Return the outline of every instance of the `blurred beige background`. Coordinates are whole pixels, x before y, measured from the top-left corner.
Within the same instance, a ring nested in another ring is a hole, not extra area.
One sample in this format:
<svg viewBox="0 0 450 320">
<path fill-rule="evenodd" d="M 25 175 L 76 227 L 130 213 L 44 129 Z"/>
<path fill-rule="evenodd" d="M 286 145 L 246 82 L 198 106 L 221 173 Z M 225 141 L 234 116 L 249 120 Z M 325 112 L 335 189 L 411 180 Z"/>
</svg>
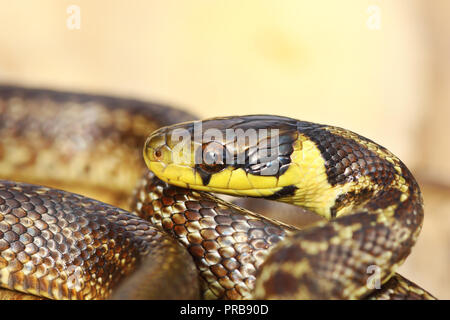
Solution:
<svg viewBox="0 0 450 320">
<path fill-rule="evenodd" d="M 43 87 L 129 96 L 172 104 L 203 117 L 259 113 L 270 113 L 345 127 L 377 141 L 395 153 L 412 169 L 423 189 L 426 206 L 424 229 L 418 243 L 400 272 L 442 299 L 450 299 L 450 214 L 450 144 L 449 140 L 450 98 L 450 2 L 443 0 L 347 0 L 343 1 L 207 0 L 174 1 L 116 0 L 103 1 L 61 0 L 0 0 L 0 82 Z M 80 10 L 80 29 L 70 29 L 67 24 L 73 26 L 74 12 L 66 10 L 75 4 Z"/>
</svg>

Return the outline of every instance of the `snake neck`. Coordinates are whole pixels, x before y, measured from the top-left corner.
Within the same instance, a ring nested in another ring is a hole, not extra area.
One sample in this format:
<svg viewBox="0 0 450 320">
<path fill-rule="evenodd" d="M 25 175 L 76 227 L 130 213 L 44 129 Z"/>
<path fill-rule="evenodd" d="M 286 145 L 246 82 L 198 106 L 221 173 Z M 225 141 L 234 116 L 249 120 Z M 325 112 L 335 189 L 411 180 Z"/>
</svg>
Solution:
<svg viewBox="0 0 450 320">
<path fill-rule="evenodd" d="M 408 207 L 414 212 L 422 210 L 422 199 L 419 187 L 413 176 L 406 166 L 394 155 L 386 149 L 370 140 L 344 129 L 307 123 L 299 122 L 297 128 L 299 135 L 293 146 L 293 151 L 291 155 L 291 165 L 284 175 L 294 182 L 291 186 L 284 187 L 272 198 L 279 201 L 292 203 L 314 212 L 327 219 L 331 219 L 358 211 L 364 211 L 372 213 L 380 213 L 387 217 L 391 217 Z"/>
</svg>

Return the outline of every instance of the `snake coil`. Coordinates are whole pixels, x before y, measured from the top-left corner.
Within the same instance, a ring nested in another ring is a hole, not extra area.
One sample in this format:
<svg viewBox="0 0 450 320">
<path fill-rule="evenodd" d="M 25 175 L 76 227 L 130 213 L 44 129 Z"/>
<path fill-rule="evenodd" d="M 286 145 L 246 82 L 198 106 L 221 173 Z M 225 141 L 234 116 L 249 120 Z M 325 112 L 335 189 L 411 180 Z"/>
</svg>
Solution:
<svg viewBox="0 0 450 320">
<path fill-rule="evenodd" d="M 427 292 L 394 271 L 406 259 L 419 234 L 423 219 L 422 197 L 415 179 L 403 163 L 386 149 L 348 130 L 275 116 L 253 116 L 220 118 L 203 121 L 204 129 L 215 127 L 219 129 L 277 128 L 281 132 L 276 160 L 279 170 L 266 176 L 260 173 L 265 163 L 259 165 L 181 166 L 169 160 L 173 150 L 170 138 L 177 127 L 193 133 L 194 124 L 192 115 L 169 107 L 127 99 L 0 85 L 0 178 L 5 179 L 0 182 L 0 286 L 6 289 L 0 295 L 4 298 L 31 298 L 35 296 L 56 299 L 194 299 L 198 298 L 259 299 L 351 299 L 362 298 L 385 299 L 435 299 Z M 224 201 L 204 191 L 262 197 L 298 204 L 329 219 L 302 230 L 268 219 Z M 252 157 L 248 150 L 230 149 L 229 140 L 215 141 L 218 147 L 234 156 Z M 370 278 L 369 266 L 379 267 L 380 290 L 367 285 Z M 265 149 L 268 145 L 256 140 L 253 148 Z M 144 157 L 151 171 L 147 170 L 141 154 L 145 142 Z"/>
</svg>

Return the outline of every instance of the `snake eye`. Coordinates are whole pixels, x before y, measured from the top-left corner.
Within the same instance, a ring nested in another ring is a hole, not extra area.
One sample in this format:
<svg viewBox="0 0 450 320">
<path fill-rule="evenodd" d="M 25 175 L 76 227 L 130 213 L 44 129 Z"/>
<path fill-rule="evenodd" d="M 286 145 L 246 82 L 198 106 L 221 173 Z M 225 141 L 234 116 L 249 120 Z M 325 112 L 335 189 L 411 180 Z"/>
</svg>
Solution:
<svg viewBox="0 0 450 320">
<path fill-rule="evenodd" d="M 223 170 L 226 166 L 227 151 L 225 147 L 219 143 L 213 141 L 209 143 L 202 145 L 202 148 L 198 150 L 202 153 L 197 158 L 200 168 L 206 172 L 211 173 L 215 173 Z"/>
<path fill-rule="evenodd" d="M 158 148 L 154 150 L 154 155 L 156 159 L 160 159 L 162 155 L 162 152 L 160 148 Z"/>
</svg>

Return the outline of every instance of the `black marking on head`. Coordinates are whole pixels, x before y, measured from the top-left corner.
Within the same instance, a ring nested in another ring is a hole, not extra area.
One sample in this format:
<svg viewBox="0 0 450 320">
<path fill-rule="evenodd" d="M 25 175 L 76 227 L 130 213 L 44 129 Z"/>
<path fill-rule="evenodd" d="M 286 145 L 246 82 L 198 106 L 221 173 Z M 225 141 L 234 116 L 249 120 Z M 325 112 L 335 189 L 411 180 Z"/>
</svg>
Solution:
<svg viewBox="0 0 450 320">
<path fill-rule="evenodd" d="M 297 120 L 286 117 L 267 115 L 248 115 L 250 116 L 230 117 L 224 117 L 214 118 L 202 121 L 202 130 L 200 138 L 203 139 L 203 134 L 209 129 L 214 129 L 222 131 L 224 137 L 229 138 L 229 133 L 224 134 L 227 129 L 235 130 L 235 132 L 247 132 L 247 130 L 254 130 L 258 135 L 258 141 L 255 146 L 241 146 L 236 149 L 232 147 L 228 150 L 228 146 L 238 141 L 238 137 L 234 137 L 234 141 L 219 140 L 218 142 L 226 146 L 223 159 L 227 159 L 225 165 L 230 166 L 236 169 L 241 168 L 246 172 L 254 175 L 279 177 L 288 169 L 291 162 L 290 157 L 293 151 L 293 144 L 298 138 Z M 188 129 L 193 138 L 194 132 L 194 124 L 182 124 L 171 126 L 171 129 L 179 128 Z M 205 172 L 198 171 L 202 176 L 203 181 L 209 182 L 210 178 L 212 172 L 207 168 L 203 168 Z M 204 162 L 202 157 L 198 158 L 196 154 L 196 163 Z M 239 154 L 233 154 L 236 150 L 246 150 Z M 261 132 L 265 132 L 268 136 L 259 136 Z M 207 144 L 211 141 L 203 141 L 203 144 Z M 279 139 L 272 139 L 275 137 Z"/>
<path fill-rule="evenodd" d="M 199 164 L 196 164 L 195 167 L 196 172 L 198 172 L 202 180 L 202 184 L 205 186 L 207 186 L 209 183 L 212 176 L 212 173 L 207 172 L 202 169 Z"/>
<path fill-rule="evenodd" d="M 279 177 L 288 169 L 291 162 L 290 156 L 294 150 L 293 145 L 299 136 L 296 130 L 280 130 L 279 136 L 272 141 L 269 136 L 269 138 L 258 143 L 257 148 L 247 148 L 244 153 L 244 164 L 239 164 L 236 160 L 234 167 L 237 168 L 241 168 L 247 173 L 260 176 L 272 176 Z M 240 156 L 236 156 L 237 159 Z"/>
<path fill-rule="evenodd" d="M 294 195 L 298 187 L 294 185 L 290 185 L 284 187 L 280 190 L 276 192 L 272 195 L 266 198 L 272 200 L 276 200 L 281 198 L 290 196 Z"/>
<path fill-rule="evenodd" d="M 210 142 L 202 145 L 202 147 L 197 149 L 195 153 L 195 169 L 201 176 L 203 185 L 208 185 L 213 174 L 217 173 L 223 170 L 228 166 L 225 162 L 227 158 L 227 150 L 224 146 L 219 143 L 214 142 Z"/>
</svg>

